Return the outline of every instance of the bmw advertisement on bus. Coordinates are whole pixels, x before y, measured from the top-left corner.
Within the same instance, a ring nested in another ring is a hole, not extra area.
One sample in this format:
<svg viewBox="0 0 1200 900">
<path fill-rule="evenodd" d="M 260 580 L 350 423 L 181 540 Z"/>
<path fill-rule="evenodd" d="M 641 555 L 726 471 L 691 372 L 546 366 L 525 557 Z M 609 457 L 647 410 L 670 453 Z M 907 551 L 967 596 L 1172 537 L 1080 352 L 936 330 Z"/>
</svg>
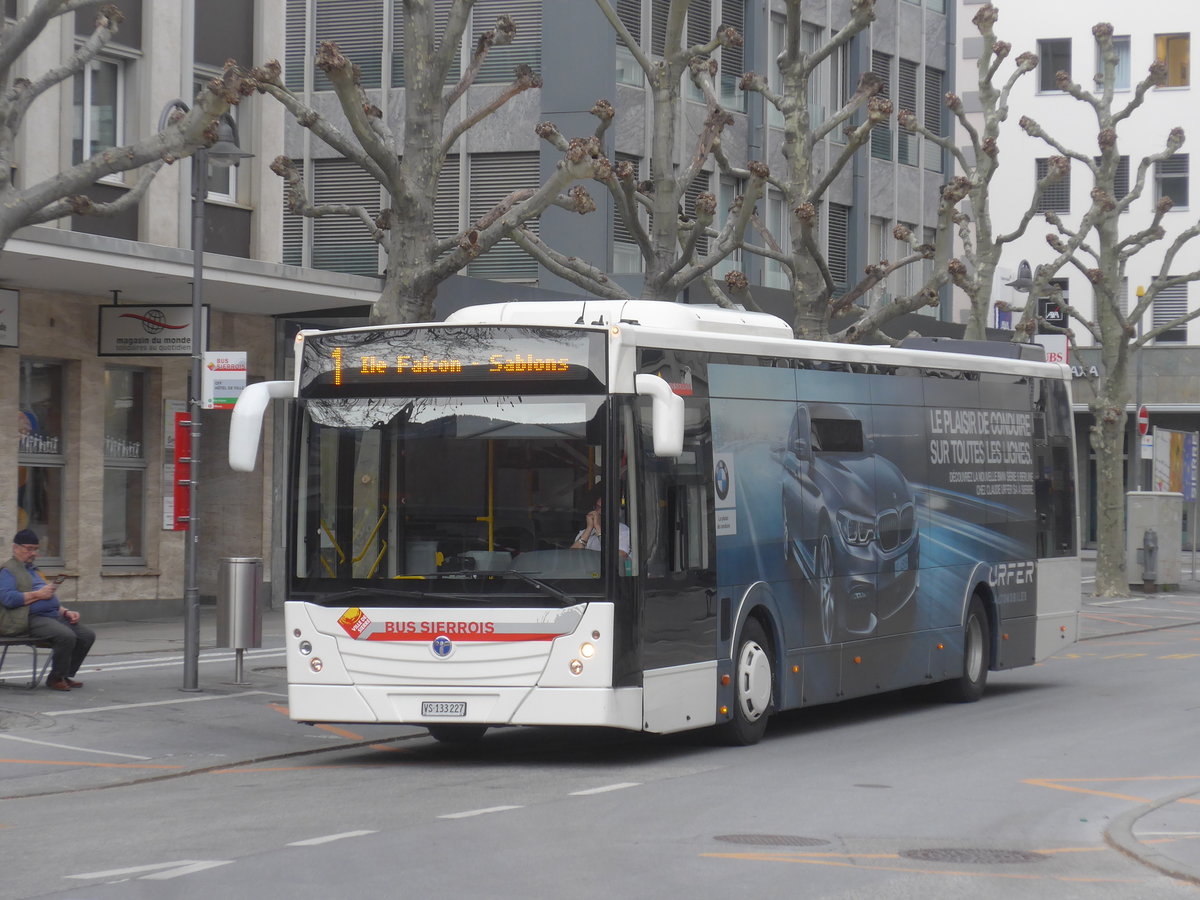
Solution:
<svg viewBox="0 0 1200 900">
<path fill-rule="evenodd" d="M 711 365 L 710 376 L 713 446 L 717 493 L 718 581 L 731 589 L 765 579 L 773 593 L 792 650 L 960 626 L 970 588 L 985 565 L 1003 618 L 1030 616 L 1036 611 L 1033 587 L 1035 478 L 1032 449 L 1035 426 L 1028 382 L 1014 378 L 987 381 L 914 374 L 913 378 L 832 371 Z"/>
</svg>

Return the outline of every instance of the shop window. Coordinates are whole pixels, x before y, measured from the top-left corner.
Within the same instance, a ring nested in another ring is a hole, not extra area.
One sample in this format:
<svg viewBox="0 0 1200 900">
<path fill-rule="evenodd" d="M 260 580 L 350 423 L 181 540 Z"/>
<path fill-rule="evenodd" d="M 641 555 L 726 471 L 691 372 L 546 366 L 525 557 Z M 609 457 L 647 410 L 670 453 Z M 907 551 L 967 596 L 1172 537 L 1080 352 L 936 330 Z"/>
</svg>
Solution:
<svg viewBox="0 0 1200 900">
<path fill-rule="evenodd" d="M 146 448 L 144 439 L 145 399 L 145 372 L 115 367 L 105 369 L 105 412 L 102 559 L 104 565 L 145 565 Z"/>
<path fill-rule="evenodd" d="M 63 495 L 66 446 L 62 427 L 67 420 L 63 406 L 64 390 L 64 369 L 60 363 L 21 359 L 19 380 L 17 528 L 32 528 L 40 537 L 39 559 L 44 563 L 61 564 L 63 560 Z"/>
</svg>

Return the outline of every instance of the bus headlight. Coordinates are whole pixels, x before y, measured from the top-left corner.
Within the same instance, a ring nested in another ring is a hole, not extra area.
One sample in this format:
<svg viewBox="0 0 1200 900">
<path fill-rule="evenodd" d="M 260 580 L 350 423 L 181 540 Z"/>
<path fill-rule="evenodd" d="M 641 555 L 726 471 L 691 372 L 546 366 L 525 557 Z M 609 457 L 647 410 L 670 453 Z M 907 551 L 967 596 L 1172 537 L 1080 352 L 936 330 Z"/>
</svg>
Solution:
<svg viewBox="0 0 1200 900">
<path fill-rule="evenodd" d="M 583 670 L 583 662 L 578 659 L 572 659 L 569 664 L 569 668 L 572 674 L 577 676 L 581 674 Z"/>
<path fill-rule="evenodd" d="M 583 658 L 588 659 L 592 658 L 596 652 L 595 646 L 589 642 L 585 642 L 580 647 L 579 653 Z"/>
<path fill-rule="evenodd" d="M 300 642 L 298 649 L 302 655 L 310 655 L 312 651 L 312 644 L 306 640 Z"/>
<path fill-rule="evenodd" d="M 310 667 L 314 673 L 319 673 L 323 668 L 323 661 L 319 657 L 315 657 L 310 660 Z"/>
</svg>

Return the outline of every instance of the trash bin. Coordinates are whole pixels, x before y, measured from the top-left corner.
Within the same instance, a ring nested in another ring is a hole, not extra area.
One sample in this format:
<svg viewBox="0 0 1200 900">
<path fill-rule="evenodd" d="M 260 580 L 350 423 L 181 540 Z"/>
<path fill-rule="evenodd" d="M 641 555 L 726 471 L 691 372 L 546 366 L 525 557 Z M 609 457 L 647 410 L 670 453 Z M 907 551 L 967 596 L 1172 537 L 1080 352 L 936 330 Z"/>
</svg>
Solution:
<svg viewBox="0 0 1200 900">
<path fill-rule="evenodd" d="M 217 646 L 239 649 L 262 647 L 262 612 L 260 602 L 262 591 L 262 558 L 223 558 L 220 564 L 217 603 Z"/>
</svg>

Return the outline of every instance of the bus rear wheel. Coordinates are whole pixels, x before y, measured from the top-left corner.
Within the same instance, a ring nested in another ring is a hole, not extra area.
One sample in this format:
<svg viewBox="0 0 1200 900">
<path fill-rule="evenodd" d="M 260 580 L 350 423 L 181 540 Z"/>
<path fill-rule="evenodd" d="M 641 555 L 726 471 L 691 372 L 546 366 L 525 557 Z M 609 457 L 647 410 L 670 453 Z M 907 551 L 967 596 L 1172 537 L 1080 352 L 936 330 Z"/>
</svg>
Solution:
<svg viewBox="0 0 1200 900">
<path fill-rule="evenodd" d="M 964 629 L 963 646 L 963 671 L 960 676 L 939 685 L 941 697 L 946 701 L 963 703 L 978 701 L 983 695 L 989 670 L 991 641 L 990 624 L 981 599 L 977 593 L 972 597 Z"/>
<path fill-rule="evenodd" d="M 429 735 L 439 742 L 463 744 L 476 742 L 481 739 L 488 728 L 488 725 L 458 723 L 452 724 L 426 725 Z"/>
<path fill-rule="evenodd" d="M 770 644 L 762 625 L 756 619 L 749 619 L 743 628 L 734 659 L 734 703 L 731 718 L 720 726 L 721 738 L 727 743 L 733 745 L 749 745 L 757 743 L 763 736 L 771 712 L 775 677 Z"/>
</svg>

